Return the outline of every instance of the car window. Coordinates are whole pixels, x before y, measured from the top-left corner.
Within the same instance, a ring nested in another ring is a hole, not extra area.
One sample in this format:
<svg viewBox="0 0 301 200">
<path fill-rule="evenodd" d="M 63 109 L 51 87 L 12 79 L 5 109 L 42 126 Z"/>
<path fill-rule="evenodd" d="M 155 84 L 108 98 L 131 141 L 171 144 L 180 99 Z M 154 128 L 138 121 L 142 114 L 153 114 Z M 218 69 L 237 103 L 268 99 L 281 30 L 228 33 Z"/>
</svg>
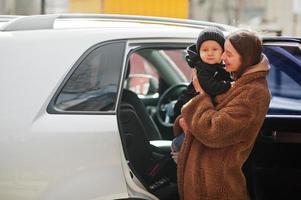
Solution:
<svg viewBox="0 0 301 200">
<path fill-rule="evenodd" d="M 176 65 L 176 67 L 180 70 L 183 75 L 184 73 L 187 83 L 190 79 L 191 80 L 192 75 L 192 71 L 188 64 L 187 63 L 185 59 L 186 53 L 187 55 L 186 50 L 182 50 L 183 49 L 179 50 L 165 50 L 165 52 L 169 57 Z"/>
<path fill-rule="evenodd" d="M 55 102 L 55 108 L 64 111 L 105 111 L 114 110 L 116 103 L 118 85 L 121 73 L 125 44 L 121 42 L 117 43 L 114 43 L 103 45 L 90 52 L 80 63 L 79 65 L 64 85 Z"/>
<path fill-rule="evenodd" d="M 137 53 L 133 53 L 130 57 L 130 71 L 128 79 L 128 88 L 137 94 L 140 95 L 154 94 L 158 92 L 158 86 L 152 87 L 152 91 L 148 91 L 150 90 L 150 85 L 151 81 L 154 81 L 158 83 L 159 77 L 160 79 L 159 74 L 155 67 L 146 59 Z"/>
<path fill-rule="evenodd" d="M 153 95 L 159 92 L 166 87 L 173 84 L 181 82 L 186 82 L 190 80 L 191 74 L 191 68 L 186 64 L 185 57 L 186 53 L 184 49 L 164 49 L 157 48 L 153 49 L 142 49 L 135 52 L 131 54 L 129 62 L 130 64 L 130 70 L 129 77 L 127 83 L 127 88 L 128 88 L 136 93 L 141 97 L 147 95 Z"/>
<path fill-rule="evenodd" d="M 271 92 L 272 96 L 269 113 L 267 114 L 301 114 L 301 52 L 299 46 L 278 46 L 268 45 L 263 47 L 264 52 L 269 59 L 271 68 L 268 76 L 269 88 Z"/>
</svg>

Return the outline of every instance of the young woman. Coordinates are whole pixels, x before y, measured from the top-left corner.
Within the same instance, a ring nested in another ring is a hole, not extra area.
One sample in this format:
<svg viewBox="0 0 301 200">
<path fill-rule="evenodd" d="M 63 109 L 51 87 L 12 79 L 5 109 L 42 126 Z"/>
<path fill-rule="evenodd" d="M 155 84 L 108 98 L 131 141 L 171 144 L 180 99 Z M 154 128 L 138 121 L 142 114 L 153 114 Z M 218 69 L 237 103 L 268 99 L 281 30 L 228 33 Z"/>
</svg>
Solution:
<svg viewBox="0 0 301 200">
<path fill-rule="evenodd" d="M 253 147 L 255 140 L 264 120 L 269 107 L 270 97 L 266 77 L 269 71 L 268 60 L 262 53 L 261 40 L 253 32 L 247 31 L 239 31 L 229 35 L 226 39 L 224 47 L 224 52 L 222 56 L 227 71 L 231 73 L 235 82 L 227 92 L 216 97 L 213 103 L 210 97 L 206 94 L 200 85 L 194 71 L 193 85 L 199 94 L 184 105 L 181 111 L 181 118 L 175 126 L 180 126 L 185 133 L 185 138 L 180 151 L 178 159 L 178 178 L 179 192 L 181 199 L 190 200 L 200 199 L 217 200 L 229 199 L 234 200 L 242 200 L 249 199 L 246 183 L 241 167 L 248 157 Z"/>
</svg>

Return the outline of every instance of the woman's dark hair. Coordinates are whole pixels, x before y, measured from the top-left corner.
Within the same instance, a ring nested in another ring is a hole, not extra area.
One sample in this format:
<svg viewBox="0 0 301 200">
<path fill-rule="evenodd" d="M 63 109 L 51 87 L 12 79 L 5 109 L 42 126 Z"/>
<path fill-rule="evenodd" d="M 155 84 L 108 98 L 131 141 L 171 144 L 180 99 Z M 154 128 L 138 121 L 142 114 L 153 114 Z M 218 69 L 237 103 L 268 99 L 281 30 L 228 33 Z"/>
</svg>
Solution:
<svg viewBox="0 0 301 200">
<path fill-rule="evenodd" d="M 245 72 L 247 68 L 254 65 L 259 63 L 261 61 L 262 53 L 262 43 L 261 39 L 257 36 L 255 32 L 250 31 L 246 30 L 241 30 L 234 32 L 227 36 L 227 38 L 238 53 L 240 55 L 241 59 L 241 64 L 242 62 L 240 69 L 236 72 L 235 73 L 235 77 L 238 78 Z"/>
</svg>

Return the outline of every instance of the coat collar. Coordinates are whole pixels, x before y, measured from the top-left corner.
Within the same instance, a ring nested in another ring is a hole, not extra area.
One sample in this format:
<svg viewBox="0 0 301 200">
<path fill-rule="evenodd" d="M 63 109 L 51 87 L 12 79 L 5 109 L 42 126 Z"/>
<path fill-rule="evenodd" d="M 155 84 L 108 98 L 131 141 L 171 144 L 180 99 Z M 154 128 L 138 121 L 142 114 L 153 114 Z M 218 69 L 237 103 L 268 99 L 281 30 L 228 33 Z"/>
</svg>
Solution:
<svg viewBox="0 0 301 200">
<path fill-rule="evenodd" d="M 268 59 L 267 58 L 264 54 L 262 54 L 262 58 L 260 62 L 257 64 L 249 67 L 247 71 L 243 73 L 241 77 L 238 79 L 237 79 L 233 85 L 233 86 L 238 85 L 245 84 L 256 79 L 260 78 L 264 78 L 266 77 L 268 73 L 270 68 Z"/>
<path fill-rule="evenodd" d="M 236 80 L 230 89 L 226 93 L 216 96 L 215 101 L 216 108 L 218 109 L 222 107 L 229 101 L 233 98 L 233 95 L 237 95 L 237 91 L 243 89 L 246 84 L 256 81 L 259 81 L 265 79 L 268 74 L 269 70 L 269 64 L 268 60 L 264 54 L 262 58 L 261 62 L 255 65 L 250 67 L 240 78 Z"/>
<path fill-rule="evenodd" d="M 262 54 L 262 58 L 260 62 L 257 64 L 249 67 L 242 75 L 243 76 L 256 72 L 263 71 L 269 71 L 270 68 L 268 59 L 267 58 L 264 54 Z"/>
<path fill-rule="evenodd" d="M 235 75 L 235 73 L 231 73 L 231 75 L 233 79 L 234 80 L 238 80 L 244 76 L 257 72 L 264 71 L 264 72 L 269 71 L 270 68 L 268 58 L 263 54 L 262 53 L 261 60 L 259 63 L 252 66 L 249 66 L 246 70 L 241 76 L 241 77 L 237 79 Z"/>
</svg>

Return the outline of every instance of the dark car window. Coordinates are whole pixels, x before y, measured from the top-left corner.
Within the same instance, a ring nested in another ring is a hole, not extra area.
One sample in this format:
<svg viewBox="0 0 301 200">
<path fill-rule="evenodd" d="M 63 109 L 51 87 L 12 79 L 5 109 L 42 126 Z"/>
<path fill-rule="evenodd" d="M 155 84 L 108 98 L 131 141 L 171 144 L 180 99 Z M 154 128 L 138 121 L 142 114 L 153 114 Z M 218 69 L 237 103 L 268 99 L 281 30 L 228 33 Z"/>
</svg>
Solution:
<svg viewBox="0 0 301 200">
<path fill-rule="evenodd" d="M 271 69 L 268 77 L 269 87 L 272 94 L 272 100 L 270 105 L 270 109 L 268 114 L 301 114 L 301 52 L 299 46 L 275 46 L 271 45 L 269 46 L 264 46 L 264 52 L 267 56 L 269 58 Z"/>
<path fill-rule="evenodd" d="M 114 110 L 116 102 L 118 85 L 121 73 L 125 44 L 120 42 L 118 43 L 114 43 L 103 45 L 90 52 L 81 62 L 77 68 L 70 77 L 62 89 L 55 103 L 55 108 L 60 110 L 69 111 L 105 111 Z"/>
</svg>

